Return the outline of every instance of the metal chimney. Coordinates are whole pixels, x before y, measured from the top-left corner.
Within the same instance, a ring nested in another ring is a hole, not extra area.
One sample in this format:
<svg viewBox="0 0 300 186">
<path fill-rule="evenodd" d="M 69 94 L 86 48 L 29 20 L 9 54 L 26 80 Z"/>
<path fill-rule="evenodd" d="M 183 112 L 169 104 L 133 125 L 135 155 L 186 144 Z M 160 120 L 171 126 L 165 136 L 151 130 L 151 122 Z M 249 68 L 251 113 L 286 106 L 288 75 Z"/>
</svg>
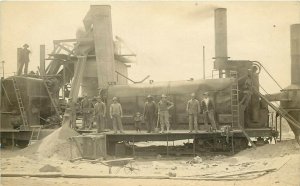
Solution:
<svg viewBox="0 0 300 186">
<path fill-rule="evenodd" d="M 217 8 L 219 9 L 215 9 L 215 59 L 214 68 L 219 70 L 226 69 L 226 62 L 228 58 L 227 53 L 227 9 L 223 8 Z"/>
<path fill-rule="evenodd" d="M 291 42 L 290 40 L 291 50 L 291 84 L 293 84 L 300 85 L 300 72 L 299 74 L 300 66 L 300 24 L 292 24 L 290 28 L 290 34 Z"/>
</svg>

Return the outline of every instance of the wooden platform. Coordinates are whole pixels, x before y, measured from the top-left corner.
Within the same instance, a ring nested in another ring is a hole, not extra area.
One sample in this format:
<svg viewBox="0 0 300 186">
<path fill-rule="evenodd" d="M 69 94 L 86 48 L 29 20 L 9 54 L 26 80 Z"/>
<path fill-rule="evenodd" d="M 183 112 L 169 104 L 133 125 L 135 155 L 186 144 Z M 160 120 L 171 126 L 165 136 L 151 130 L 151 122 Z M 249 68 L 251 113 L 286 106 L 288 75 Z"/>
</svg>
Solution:
<svg viewBox="0 0 300 186">
<path fill-rule="evenodd" d="M 79 133 L 87 133 L 95 135 L 105 135 L 107 141 L 131 141 L 135 142 L 144 141 L 172 141 L 188 139 L 202 138 L 216 136 L 214 137 L 218 137 L 222 136 L 222 135 L 221 131 L 212 132 L 202 131 L 195 132 L 189 133 L 189 131 L 187 130 L 175 130 L 171 131 L 168 133 L 147 133 L 144 131 L 140 132 L 142 133 L 136 133 L 138 132 L 132 130 L 126 131 L 124 131 L 124 133 L 117 132 L 119 133 L 113 133 L 115 132 L 111 131 L 100 133 L 96 133 L 96 130 L 78 130 Z M 246 129 L 246 131 L 250 137 L 269 137 L 273 135 L 275 131 L 269 128 L 264 128 L 260 129 Z M 233 130 L 232 132 L 235 138 L 236 137 L 244 137 L 244 136 L 241 130 Z"/>
</svg>

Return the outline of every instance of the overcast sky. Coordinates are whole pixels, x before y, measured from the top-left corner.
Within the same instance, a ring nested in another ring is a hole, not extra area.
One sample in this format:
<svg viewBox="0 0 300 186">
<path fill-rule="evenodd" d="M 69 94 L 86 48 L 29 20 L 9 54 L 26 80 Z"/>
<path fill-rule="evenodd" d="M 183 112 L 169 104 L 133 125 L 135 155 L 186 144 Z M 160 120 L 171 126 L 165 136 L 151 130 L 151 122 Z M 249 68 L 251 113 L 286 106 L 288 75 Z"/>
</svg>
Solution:
<svg viewBox="0 0 300 186">
<path fill-rule="evenodd" d="M 206 46 L 206 76 L 210 76 L 213 64 L 214 50 L 214 30 L 213 9 L 220 7 L 227 8 L 228 28 L 228 55 L 233 59 L 254 60 L 261 61 L 284 88 L 290 84 L 290 43 L 289 28 L 291 24 L 300 23 L 300 2 L 294 2 L 205 2 L 112 2 L 108 3 L 102 2 L 92 3 L 82 2 L 0 2 L 0 61 L 5 60 L 6 75 L 10 75 L 16 71 L 16 49 L 25 43 L 29 44 L 32 51 L 30 69 L 36 71 L 39 61 L 39 44 L 46 44 L 47 52 L 52 52 L 52 40 L 59 39 L 75 38 L 76 29 L 83 26 L 82 21 L 91 4 L 110 4 L 112 8 L 112 14 L 113 34 L 121 37 L 137 55 L 137 63 L 131 68 L 129 76 L 134 79 L 139 80 L 149 74 L 155 81 L 178 80 L 193 78 L 198 79 L 203 77 L 202 71 L 202 47 Z M 271 92 L 277 92 L 278 90 L 274 83 L 263 73 L 261 79 L 262 86 L 267 88 Z"/>
</svg>

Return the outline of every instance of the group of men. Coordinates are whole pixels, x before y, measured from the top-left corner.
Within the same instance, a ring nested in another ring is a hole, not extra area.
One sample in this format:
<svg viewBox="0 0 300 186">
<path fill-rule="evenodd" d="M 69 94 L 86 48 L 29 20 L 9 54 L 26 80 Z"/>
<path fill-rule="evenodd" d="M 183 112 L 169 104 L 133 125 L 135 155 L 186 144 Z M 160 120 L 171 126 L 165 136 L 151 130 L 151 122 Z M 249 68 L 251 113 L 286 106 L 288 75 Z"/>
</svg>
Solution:
<svg viewBox="0 0 300 186">
<path fill-rule="evenodd" d="M 206 131 L 217 131 L 217 125 L 215 121 L 214 114 L 215 116 L 214 109 L 214 105 L 212 99 L 210 99 L 207 92 L 203 94 L 204 98 L 200 103 L 196 98 L 195 92 L 191 94 L 191 99 L 187 103 L 186 111 L 188 115 L 189 121 L 189 131 L 192 132 L 195 130 L 195 132 L 198 132 L 198 117 L 202 112 Z M 156 119 L 156 116 L 158 114 L 157 120 L 157 124 L 160 123 L 160 129 L 161 127 L 160 133 L 164 133 L 166 127 L 166 132 L 168 133 L 170 129 L 170 125 L 169 118 L 170 117 L 169 110 L 175 105 L 171 101 L 167 100 L 167 96 L 163 94 L 160 100 L 157 105 L 157 114 L 156 113 L 156 105 L 151 95 L 147 96 L 147 101 L 145 102 L 144 113 L 144 118 L 146 125 L 148 133 L 154 132 L 154 127 Z M 209 120 L 211 124 L 210 128 L 208 124 Z"/>
<path fill-rule="evenodd" d="M 155 132 L 155 125 L 157 128 L 160 123 L 160 133 L 169 132 L 170 130 L 170 124 L 169 119 L 170 115 L 169 111 L 174 105 L 174 103 L 168 100 L 166 95 L 163 94 L 160 101 L 156 104 L 152 95 L 147 96 L 144 106 L 144 111 L 142 115 L 138 111 L 133 118 L 137 132 L 140 132 L 141 128 L 142 116 L 146 125 L 147 133 Z M 189 132 L 194 132 L 192 131 L 198 132 L 198 118 L 200 113 L 202 113 L 205 126 L 205 130 L 210 131 L 210 130 L 217 131 L 217 126 L 214 117 L 214 106 L 213 101 L 209 97 L 207 92 L 203 94 L 204 98 L 199 102 L 196 98 L 195 92 L 191 94 L 191 99 L 187 102 L 186 111 L 188 115 L 189 123 Z M 94 103 L 85 95 L 80 104 L 80 108 L 83 116 L 81 129 L 86 129 L 84 128 L 92 129 L 94 120 L 96 122 L 97 132 L 103 132 L 105 129 L 105 125 L 106 121 L 105 117 L 107 112 L 106 105 L 100 97 L 93 98 Z M 109 115 L 112 120 L 113 129 L 115 133 L 119 132 L 124 134 L 124 130 L 122 122 L 123 112 L 121 104 L 118 101 L 117 97 L 114 97 L 111 104 L 109 108 Z M 75 128 L 74 124 L 76 119 L 76 115 L 72 114 L 71 120 L 73 124 L 72 127 Z M 73 102 L 70 100 L 69 104 L 70 108 L 74 110 L 75 107 Z M 209 120 L 211 124 L 210 128 L 208 124 Z"/>
</svg>

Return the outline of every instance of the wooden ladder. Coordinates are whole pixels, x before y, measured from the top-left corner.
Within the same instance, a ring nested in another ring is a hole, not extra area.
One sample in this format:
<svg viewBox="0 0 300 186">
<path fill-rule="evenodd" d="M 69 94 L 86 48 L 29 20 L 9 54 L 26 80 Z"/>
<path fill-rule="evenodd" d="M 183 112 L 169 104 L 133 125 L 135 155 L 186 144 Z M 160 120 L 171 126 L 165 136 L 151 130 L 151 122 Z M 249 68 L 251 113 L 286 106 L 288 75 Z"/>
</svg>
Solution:
<svg viewBox="0 0 300 186">
<path fill-rule="evenodd" d="M 29 145 L 30 145 L 38 141 L 39 139 L 40 132 L 42 127 L 41 125 L 34 125 L 29 127 L 33 128 L 32 129 L 31 137 L 30 138 Z"/>
<path fill-rule="evenodd" d="M 56 114 L 61 121 L 60 112 L 60 108 L 58 107 L 58 103 L 55 102 L 53 98 L 52 93 L 50 90 L 49 86 L 48 86 L 45 78 L 43 78 L 43 82 L 45 86 L 47 92 L 52 104 Z"/>
<path fill-rule="evenodd" d="M 238 75 L 237 71 L 230 71 L 230 77 L 234 79 L 234 81 L 231 86 L 231 104 L 232 122 L 232 127 L 238 127 L 242 132 L 247 139 L 254 148 L 256 148 L 256 146 L 244 129 L 240 124 L 240 114 L 239 109 L 240 111 L 239 104 L 239 92 L 238 79 Z"/>
<path fill-rule="evenodd" d="M 13 85 L 15 92 L 18 104 L 19 109 L 20 111 L 23 124 L 23 129 L 27 129 L 29 125 L 28 124 L 27 116 L 25 110 L 21 95 L 20 90 L 17 85 L 16 81 L 13 77 L 12 79 Z"/>
</svg>

